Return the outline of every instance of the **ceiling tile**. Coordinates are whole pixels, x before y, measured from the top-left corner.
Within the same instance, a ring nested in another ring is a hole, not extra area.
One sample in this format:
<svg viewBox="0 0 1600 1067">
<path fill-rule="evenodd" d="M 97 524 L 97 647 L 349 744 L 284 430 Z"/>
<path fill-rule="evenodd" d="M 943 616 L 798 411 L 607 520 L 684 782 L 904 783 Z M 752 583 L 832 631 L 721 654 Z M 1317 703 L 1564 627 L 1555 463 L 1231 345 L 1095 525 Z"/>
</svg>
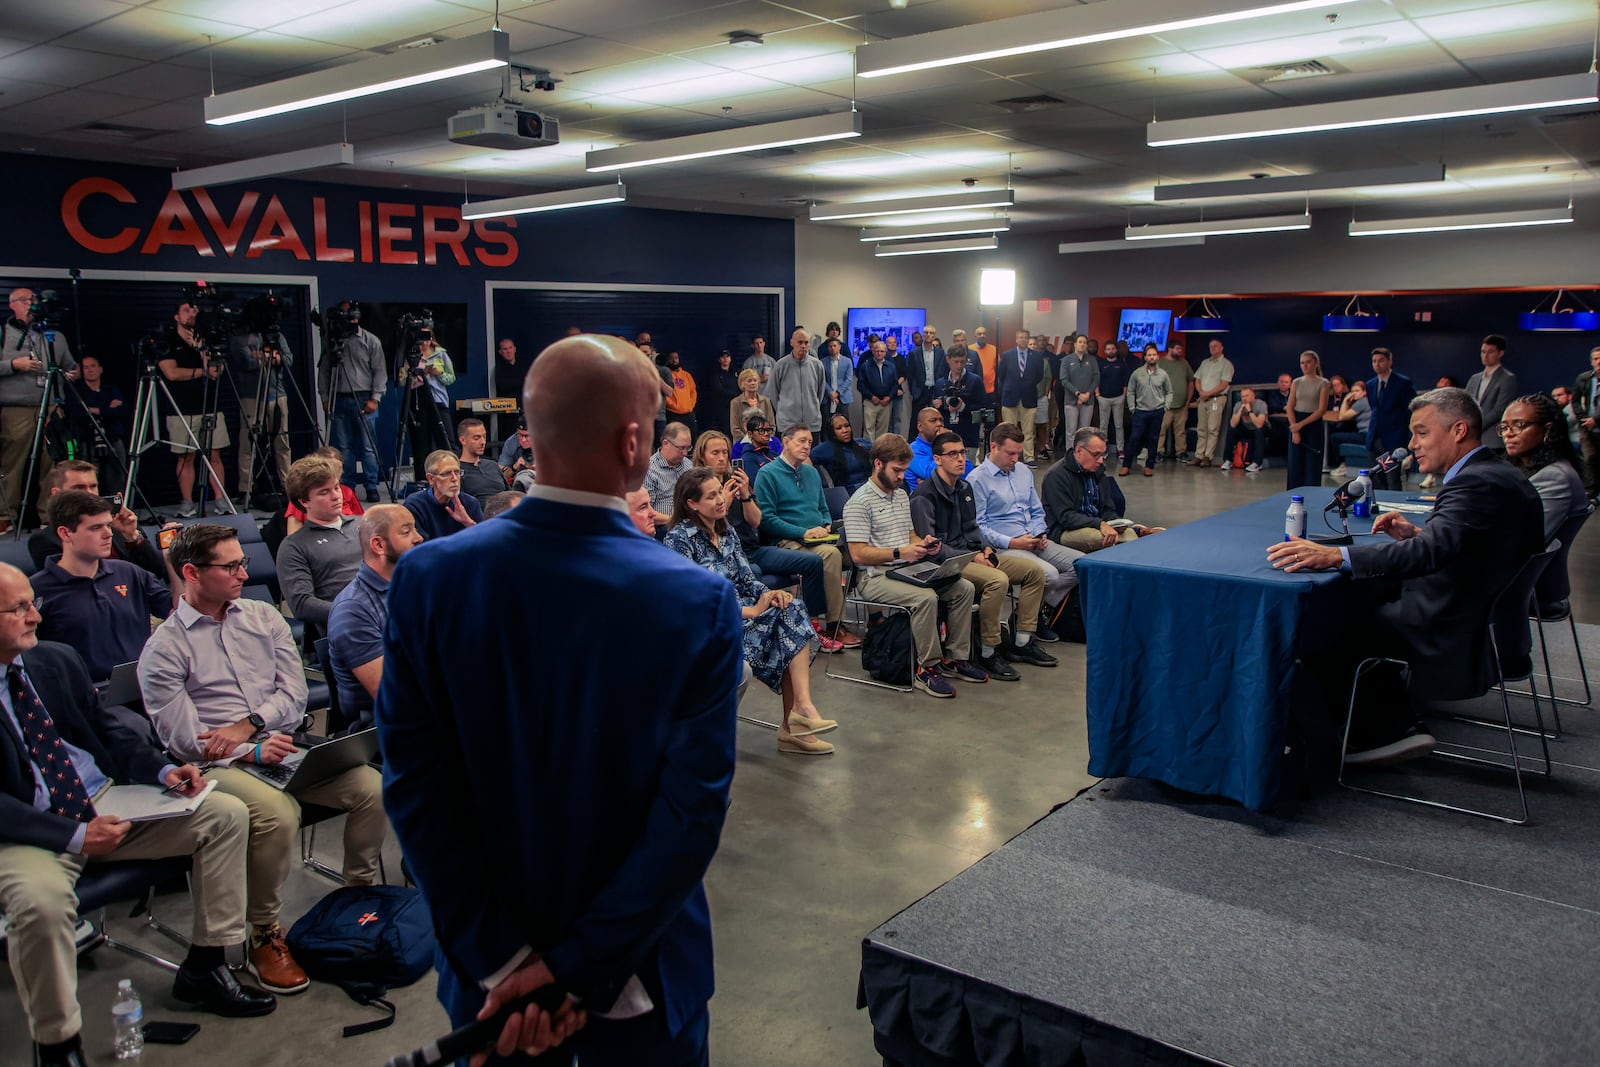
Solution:
<svg viewBox="0 0 1600 1067">
<path fill-rule="evenodd" d="M 6 77 L 66 87 L 73 87 L 139 67 L 145 61 L 53 45 L 39 45 L 7 56 L 2 66 Z"/>
<path fill-rule="evenodd" d="M 284 23 L 297 21 L 306 16 L 341 6 L 358 6 L 348 0 L 274 0 L 270 3 L 263 3 L 258 0 L 150 0 L 145 6 L 148 11 L 200 17 L 246 29 L 265 29 Z M 458 16 L 466 13 L 457 11 Z"/>
<path fill-rule="evenodd" d="M 51 0 L 47 2 L 7 4 L 4 22 L 6 36 L 37 42 L 51 40 L 60 35 L 74 31 L 101 20 L 125 13 L 133 5 L 119 0 Z"/>
<path fill-rule="evenodd" d="M 56 43 L 74 47 L 150 60 L 162 59 L 205 48 L 210 42 L 219 42 L 248 33 L 249 29 L 219 21 L 142 8 L 128 10 L 114 17 L 84 27 L 62 37 Z"/>
<path fill-rule="evenodd" d="M 376 14 L 373 5 L 359 2 L 341 4 L 308 14 L 280 27 L 302 38 L 327 42 L 348 48 L 367 49 L 387 48 L 435 34 L 445 27 L 460 27 L 469 12 L 441 0 L 381 0 L 382 15 Z M 475 28 L 462 28 L 455 36 L 464 36 L 492 29 L 491 19 L 482 17 Z"/>
</svg>

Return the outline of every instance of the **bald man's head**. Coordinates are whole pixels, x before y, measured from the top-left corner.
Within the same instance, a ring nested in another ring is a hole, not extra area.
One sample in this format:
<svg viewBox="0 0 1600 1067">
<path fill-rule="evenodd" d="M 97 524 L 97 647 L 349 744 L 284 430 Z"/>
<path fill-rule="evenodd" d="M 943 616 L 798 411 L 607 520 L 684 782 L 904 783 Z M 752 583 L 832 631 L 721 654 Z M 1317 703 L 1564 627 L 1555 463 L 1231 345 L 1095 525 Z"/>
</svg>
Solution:
<svg viewBox="0 0 1600 1067">
<path fill-rule="evenodd" d="M 369 507 L 361 517 L 360 526 L 364 562 L 376 568 L 383 564 L 392 567 L 406 551 L 423 541 L 423 536 L 416 530 L 414 514 L 404 506 L 393 504 L 377 504 Z"/>
<path fill-rule="evenodd" d="M 594 335 L 581 335 L 554 342 L 537 357 L 523 385 L 523 411 L 539 461 L 541 484 L 621 495 L 641 484 L 653 449 L 654 419 L 664 387 L 658 372 L 641 350 L 623 339 Z"/>
</svg>

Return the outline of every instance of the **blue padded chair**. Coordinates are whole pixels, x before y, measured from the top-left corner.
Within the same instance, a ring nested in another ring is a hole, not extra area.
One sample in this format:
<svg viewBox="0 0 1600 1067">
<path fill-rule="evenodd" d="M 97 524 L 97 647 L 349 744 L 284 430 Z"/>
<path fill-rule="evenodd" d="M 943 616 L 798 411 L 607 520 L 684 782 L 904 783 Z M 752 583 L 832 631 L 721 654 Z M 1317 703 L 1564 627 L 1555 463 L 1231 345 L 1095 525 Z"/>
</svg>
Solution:
<svg viewBox="0 0 1600 1067">
<path fill-rule="evenodd" d="M 101 941 L 114 949 L 173 971 L 179 970 L 179 964 L 153 953 L 116 939 L 106 931 L 105 912 L 111 905 L 131 901 L 135 904 L 128 917 L 144 916 L 144 926 L 162 934 L 187 949 L 189 940 L 155 918 L 152 906 L 155 892 L 160 887 L 185 880 L 191 869 L 191 857 L 182 856 L 152 860 L 136 860 L 89 863 L 85 868 L 76 885 L 79 918 L 86 918 L 96 914 Z"/>
</svg>

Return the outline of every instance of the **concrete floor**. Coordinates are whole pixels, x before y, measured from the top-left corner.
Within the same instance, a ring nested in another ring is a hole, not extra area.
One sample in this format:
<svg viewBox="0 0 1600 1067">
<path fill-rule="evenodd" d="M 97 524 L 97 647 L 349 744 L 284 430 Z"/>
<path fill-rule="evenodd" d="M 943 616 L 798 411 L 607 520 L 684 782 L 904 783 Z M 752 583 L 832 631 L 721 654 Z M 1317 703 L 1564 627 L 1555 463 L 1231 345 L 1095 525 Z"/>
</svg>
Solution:
<svg viewBox="0 0 1600 1067">
<path fill-rule="evenodd" d="M 961 687 L 955 700 L 939 701 L 826 679 L 819 664 L 813 675 L 818 707 L 841 722 L 830 757 L 779 756 L 771 732 L 741 723 L 732 809 L 708 882 L 715 924 L 718 992 L 712 1004 L 712 1062 L 733 1067 L 815 1067 L 877 1064 L 868 1017 L 854 1006 L 862 936 L 872 928 L 971 864 L 1088 784 L 1083 701 L 1083 647 L 1061 643 L 1050 648 L 1062 661 L 1053 671 L 1021 666 L 1023 681 Z M 343 1041 L 340 1027 L 374 1016 L 328 985 L 282 1001 L 268 1019 L 231 1022 L 172 1010 L 169 974 L 103 947 L 83 957 L 80 990 L 90 1062 L 110 1064 L 110 1007 L 117 978 L 131 977 L 144 996 L 146 1018 L 191 1019 L 204 1025 L 199 1037 L 181 1049 L 147 1047 L 144 1060 L 151 1064 L 221 1062 L 241 1067 L 323 1061 L 375 1064 L 420 1044 L 446 1028 L 429 979 L 392 994 L 400 1013 L 393 1028 Z M 1123 478 L 1131 518 L 1172 526 L 1282 490 L 1281 469 L 1255 474 L 1163 466 L 1154 478 Z M 26 1064 L 29 1044 L 8 970 L 0 979 L 0 1065 Z M 1573 553 L 1574 603 L 1581 621 L 1600 621 L 1594 583 L 1600 540 L 1590 534 Z M 286 915 L 298 916 L 332 884 L 299 869 L 291 878 Z M 741 711 L 757 717 L 777 716 L 777 696 L 752 687 Z M 114 914 L 112 930 L 166 953 L 174 947 Z M 161 917 L 185 930 L 189 901 L 180 893 L 159 900 Z M 337 866 L 338 842 L 325 826 L 318 853 Z M 859 656 L 845 653 L 832 663 L 859 668 Z M 391 875 L 400 869 L 392 843 L 386 858 Z"/>
</svg>

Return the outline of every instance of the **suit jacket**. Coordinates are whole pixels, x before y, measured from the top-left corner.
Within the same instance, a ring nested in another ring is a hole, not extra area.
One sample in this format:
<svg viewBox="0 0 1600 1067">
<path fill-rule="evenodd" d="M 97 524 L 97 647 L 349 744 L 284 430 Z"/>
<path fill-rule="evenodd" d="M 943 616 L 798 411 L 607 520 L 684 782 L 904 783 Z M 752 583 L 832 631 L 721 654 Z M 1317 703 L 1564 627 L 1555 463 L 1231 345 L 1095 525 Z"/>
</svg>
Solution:
<svg viewBox="0 0 1600 1067">
<path fill-rule="evenodd" d="M 906 390 L 913 399 L 914 406 L 919 408 L 927 405 L 929 391 L 926 384 L 927 364 L 923 348 L 911 349 L 906 358 Z M 942 350 L 937 353 L 942 357 Z M 937 376 L 934 384 L 938 384 Z"/>
<path fill-rule="evenodd" d="M 1575 420 L 1580 420 L 1597 414 L 1591 407 L 1591 387 L 1595 377 L 1595 372 L 1591 370 L 1584 372 L 1578 376 L 1573 387 L 1573 398 L 1571 404 L 1571 409 Z"/>
<path fill-rule="evenodd" d="M 1006 407 L 1020 406 L 1030 410 L 1037 407 L 1039 387 L 1044 375 L 1044 356 L 1033 349 L 1025 350 L 1026 365 L 1019 367 L 1019 351 L 1014 348 L 1000 354 L 996 362 L 996 380 L 1001 406 Z"/>
<path fill-rule="evenodd" d="M 1502 364 L 1491 378 L 1479 406 L 1483 416 L 1483 440 L 1491 448 L 1503 450 L 1504 446 L 1497 429 L 1505 408 L 1521 394 L 1516 376 Z M 1476 399 L 1484 375 L 1481 371 L 1468 379 L 1466 391 Z"/>
<path fill-rule="evenodd" d="M 161 770 L 173 762 L 142 737 L 122 725 L 101 704 L 82 659 L 72 647 L 52 642 L 41 642 L 21 657 L 30 682 L 63 739 L 89 754 L 106 777 L 125 784 L 158 783 Z M 79 825 L 78 821 L 33 809 L 35 784 L 28 755 L 17 736 L 0 712 L 0 842 L 35 846 L 53 852 L 65 852 Z"/>
<path fill-rule="evenodd" d="M 1348 551 L 1352 573 L 1356 579 L 1386 578 L 1400 581 L 1398 596 L 1377 608 L 1377 623 L 1398 646 L 1394 654 L 1411 662 L 1413 687 L 1435 699 L 1462 699 L 1483 693 L 1491 683 L 1492 673 L 1485 628 L 1493 600 L 1517 569 L 1543 546 L 1543 513 L 1538 495 L 1521 472 L 1487 449 L 1475 453 L 1455 476 L 1438 490 L 1434 510 L 1416 536 L 1408 540 L 1357 544 Z"/>
<path fill-rule="evenodd" d="M 1366 447 L 1375 454 L 1405 445 L 1409 440 L 1409 405 L 1417 394 L 1411 379 L 1407 376 L 1391 372 L 1388 385 L 1379 393 L 1377 376 L 1367 380 L 1366 387 L 1371 413 L 1367 434 Z"/>
<path fill-rule="evenodd" d="M 714 991 L 710 919 L 702 878 L 718 846 L 733 772 L 736 690 L 742 671 L 742 623 L 732 585 L 639 533 L 622 511 L 533 497 L 495 520 L 417 547 L 400 560 L 389 589 L 384 676 L 373 709 L 384 759 L 385 808 L 432 914 L 440 945 L 440 998 L 458 1026 L 482 1006 L 480 985 L 526 945 L 541 954 L 560 984 L 601 1012 L 611 1007 L 630 976 L 639 976 L 675 1035 Z M 618 645 L 605 629 L 582 624 L 557 604 L 646 612 L 644 628 L 673 638 Z M 462 590 L 493 588 L 513 626 L 484 626 L 480 610 Z"/>
</svg>

